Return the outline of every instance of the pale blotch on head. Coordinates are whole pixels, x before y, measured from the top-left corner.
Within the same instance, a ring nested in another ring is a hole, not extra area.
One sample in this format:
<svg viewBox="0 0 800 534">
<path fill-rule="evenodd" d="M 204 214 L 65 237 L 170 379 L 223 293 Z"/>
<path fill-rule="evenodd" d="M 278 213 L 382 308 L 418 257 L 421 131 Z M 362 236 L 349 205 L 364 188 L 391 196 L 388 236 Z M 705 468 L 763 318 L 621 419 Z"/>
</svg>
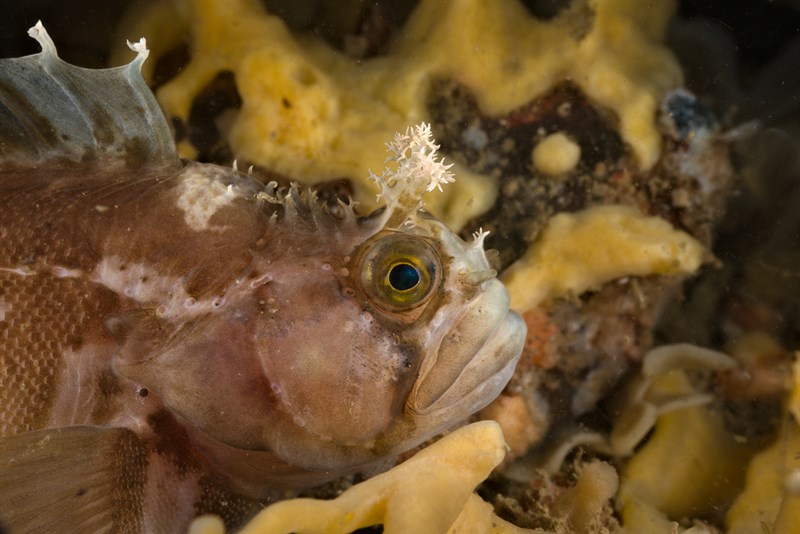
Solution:
<svg viewBox="0 0 800 534">
<path fill-rule="evenodd" d="M 200 166 L 194 166 L 184 175 L 180 184 L 176 205 L 184 212 L 184 221 L 192 230 L 201 231 L 215 228 L 208 223 L 212 216 L 220 209 L 231 204 L 235 199 L 242 196 L 240 189 L 232 184 L 225 184 L 221 179 L 227 175 L 226 170 L 218 167 Z"/>
<path fill-rule="evenodd" d="M 578 144 L 561 132 L 556 132 L 546 137 L 535 146 L 532 153 L 532 161 L 536 170 L 548 175 L 556 175 L 566 173 L 574 170 L 580 160 L 581 150 Z"/>
</svg>

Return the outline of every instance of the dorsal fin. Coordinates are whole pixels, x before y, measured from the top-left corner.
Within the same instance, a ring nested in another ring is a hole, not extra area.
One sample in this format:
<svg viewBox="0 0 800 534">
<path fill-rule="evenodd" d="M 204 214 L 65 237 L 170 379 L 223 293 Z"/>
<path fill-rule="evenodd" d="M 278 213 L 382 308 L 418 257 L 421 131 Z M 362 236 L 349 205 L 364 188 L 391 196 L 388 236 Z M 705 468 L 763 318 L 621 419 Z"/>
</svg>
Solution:
<svg viewBox="0 0 800 534">
<path fill-rule="evenodd" d="M 37 40 L 43 49 L 40 53 L 19 58 L 0 59 L 0 169 L 93 162 L 107 167 L 119 164 L 131 167 L 152 166 L 159 167 L 178 166 L 179 161 L 169 127 L 153 95 L 142 77 L 140 69 L 148 54 L 144 39 L 129 45 L 138 55 L 132 62 L 124 66 L 107 69 L 86 69 L 69 64 L 59 58 L 52 40 L 40 22 L 29 30 L 29 35 Z"/>
</svg>

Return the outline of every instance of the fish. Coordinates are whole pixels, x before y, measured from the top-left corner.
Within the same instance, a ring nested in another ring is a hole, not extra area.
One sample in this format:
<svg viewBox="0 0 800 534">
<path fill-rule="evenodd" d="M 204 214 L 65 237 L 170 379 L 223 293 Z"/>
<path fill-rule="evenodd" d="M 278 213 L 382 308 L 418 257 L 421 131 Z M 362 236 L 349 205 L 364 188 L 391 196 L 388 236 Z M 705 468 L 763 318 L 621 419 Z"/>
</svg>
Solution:
<svg viewBox="0 0 800 534">
<path fill-rule="evenodd" d="M 309 188 L 264 183 L 238 168 L 180 160 L 167 122 L 140 71 L 148 53 L 145 40 L 128 44 L 137 55 L 128 65 L 106 69 L 84 69 L 62 61 L 41 22 L 28 31 L 43 49 L 37 55 L 0 59 L 0 522 L 10 532 L 178 532 L 199 514 L 215 513 L 233 529 L 278 496 L 381 464 L 474 414 L 498 395 L 510 379 L 525 340 L 525 323 L 509 307 L 509 295 L 485 256 L 482 231 L 466 242 L 424 209 L 420 195 L 453 179 L 439 159 L 427 125 L 411 128 L 389 143 L 395 167 L 374 176 L 385 204 L 371 214 L 357 215 L 352 202 L 323 203 Z"/>
</svg>

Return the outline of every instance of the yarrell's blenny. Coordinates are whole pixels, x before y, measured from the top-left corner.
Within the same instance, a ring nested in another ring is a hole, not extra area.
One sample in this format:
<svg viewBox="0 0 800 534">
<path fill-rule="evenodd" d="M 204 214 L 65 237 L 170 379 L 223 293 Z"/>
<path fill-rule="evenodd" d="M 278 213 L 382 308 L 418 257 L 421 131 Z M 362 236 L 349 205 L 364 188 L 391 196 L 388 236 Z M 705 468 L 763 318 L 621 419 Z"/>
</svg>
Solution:
<svg viewBox="0 0 800 534">
<path fill-rule="evenodd" d="M 427 124 L 410 129 L 390 143 L 396 165 L 377 177 L 385 207 L 361 218 L 346 203 L 329 210 L 308 191 L 263 184 L 234 169 L 179 160 L 164 118 L 139 72 L 148 52 L 143 41 L 131 46 L 138 56 L 127 66 L 105 70 L 86 70 L 62 62 L 41 24 L 29 32 L 43 46 L 41 54 L 0 61 L 0 427 L 0 521 L 12 531 L 180 531 L 199 513 L 216 512 L 231 525 L 241 524 L 280 488 L 307 488 L 409 449 L 490 403 L 509 380 L 522 347 L 526 326 L 509 308 L 509 296 L 484 257 L 482 231 L 467 243 L 421 209 L 420 194 L 453 179 L 437 156 Z"/>
</svg>

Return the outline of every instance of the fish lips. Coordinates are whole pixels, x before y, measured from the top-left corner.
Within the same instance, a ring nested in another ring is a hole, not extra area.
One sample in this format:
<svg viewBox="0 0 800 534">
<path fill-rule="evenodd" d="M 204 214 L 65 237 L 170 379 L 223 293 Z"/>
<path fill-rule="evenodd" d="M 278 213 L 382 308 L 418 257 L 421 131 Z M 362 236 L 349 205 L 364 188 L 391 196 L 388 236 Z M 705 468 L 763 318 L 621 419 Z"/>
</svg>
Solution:
<svg viewBox="0 0 800 534">
<path fill-rule="evenodd" d="M 525 323 L 517 313 L 509 309 L 509 296 L 503 284 L 494 279 L 487 282 L 483 293 L 472 301 L 468 309 L 442 340 L 435 358 L 423 365 L 408 402 L 408 408 L 417 415 L 439 419 L 456 419 L 468 416 L 484 407 L 498 395 L 509 381 L 522 351 L 527 331 Z"/>
</svg>

